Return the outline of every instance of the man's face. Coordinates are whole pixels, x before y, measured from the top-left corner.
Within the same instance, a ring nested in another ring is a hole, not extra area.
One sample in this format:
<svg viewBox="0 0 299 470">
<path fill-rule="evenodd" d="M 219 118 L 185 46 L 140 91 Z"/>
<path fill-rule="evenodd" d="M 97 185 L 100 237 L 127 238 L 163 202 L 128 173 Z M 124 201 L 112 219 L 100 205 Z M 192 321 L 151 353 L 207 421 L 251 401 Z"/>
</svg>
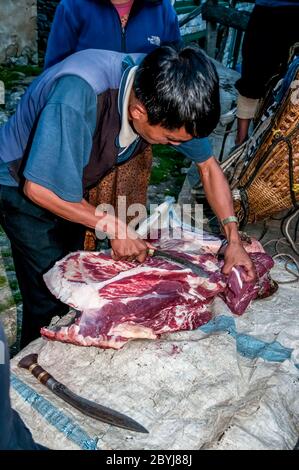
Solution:
<svg viewBox="0 0 299 470">
<path fill-rule="evenodd" d="M 147 114 L 143 106 L 138 103 L 135 103 L 131 106 L 129 106 L 129 118 L 132 126 L 137 134 L 138 134 L 146 141 L 151 144 L 168 144 L 177 145 L 190 140 L 194 137 L 187 133 L 184 127 L 179 129 L 171 130 L 166 129 L 160 125 L 150 125 L 148 122 Z"/>
<path fill-rule="evenodd" d="M 191 140 L 192 136 L 187 133 L 184 127 L 174 130 L 168 130 L 159 125 L 151 125 L 147 122 L 141 123 L 140 121 L 136 121 L 132 120 L 132 123 L 135 130 L 144 140 L 151 144 L 167 144 L 178 145 L 183 142 Z"/>
</svg>

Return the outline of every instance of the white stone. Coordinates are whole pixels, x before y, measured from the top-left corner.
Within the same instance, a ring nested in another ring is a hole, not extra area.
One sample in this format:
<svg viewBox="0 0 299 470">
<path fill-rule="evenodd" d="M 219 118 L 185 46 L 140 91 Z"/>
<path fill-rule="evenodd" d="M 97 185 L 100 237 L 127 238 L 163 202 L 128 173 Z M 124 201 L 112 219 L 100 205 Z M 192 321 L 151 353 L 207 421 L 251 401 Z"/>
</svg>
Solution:
<svg viewBox="0 0 299 470">
<path fill-rule="evenodd" d="M 37 56 L 37 0 L 0 0 L 1 21 L 0 40 L 0 63 L 6 62 L 11 57 L 29 56 L 30 61 L 36 60 Z"/>
</svg>

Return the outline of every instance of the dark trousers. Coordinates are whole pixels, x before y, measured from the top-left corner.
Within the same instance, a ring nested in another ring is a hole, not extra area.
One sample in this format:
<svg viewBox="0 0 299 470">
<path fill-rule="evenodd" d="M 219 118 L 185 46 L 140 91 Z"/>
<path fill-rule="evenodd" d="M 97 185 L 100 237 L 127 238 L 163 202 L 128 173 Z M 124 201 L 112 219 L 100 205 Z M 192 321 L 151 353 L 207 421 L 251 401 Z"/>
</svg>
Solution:
<svg viewBox="0 0 299 470">
<path fill-rule="evenodd" d="M 256 5 L 251 14 L 247 29 L 244 36 L 242 51 L 242 72 L 241 77 L 236 83 L 236 87 L 242 96 L 249 98 L 256 99 L 262 98 L 265 94 L 268 82 L 275 75 L 283 76 L 286 71 L 290 47 L 299 41 L 299 6 L 273 7 L 265 7 Z"/>
<path fill-rule="evenodd" d="M 28 200 L 19 189 L 0 185 L 0 222 L 11 243 L 12 253 L 17 277 L 23 301 L 23 316 L 21 336 L 21 349 L 31 341 L 40 336 L 40 328 L 49 324 L 52 318 L 57 315 L 61 316 L 67 312 L 68 307 L 56 299 L 50 292 L 44 283 L 43 276 L 57 261 L 69 253 L 83 248 L 85 230 L 83 226 L 69 222 L 59 218 Z"/>
<path fill-rule="evenodd" d="M 9 365 L 9 355 L 5 335 L 1 323 L 0 324 L 0 450 L 43 450 L 44 448 L 34 442 L 31 434 L 18 414 L 11 407 L 9 395 L 10 380 Z"/>
</svg>

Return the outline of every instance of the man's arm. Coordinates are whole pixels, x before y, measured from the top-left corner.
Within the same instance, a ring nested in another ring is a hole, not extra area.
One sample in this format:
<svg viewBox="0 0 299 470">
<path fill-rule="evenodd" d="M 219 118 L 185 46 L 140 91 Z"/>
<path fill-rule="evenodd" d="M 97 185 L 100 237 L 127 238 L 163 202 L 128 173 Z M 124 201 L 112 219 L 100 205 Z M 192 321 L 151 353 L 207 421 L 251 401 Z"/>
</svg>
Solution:
<svg viewBox="0 0 299 470">
<path fill-rule="evenodd" d="M 147 244 L 142 240 L 137 239 L 136 234 L 126 228 L 125 224 L 108 215 L 95 213 L 95 208 L 87 203 L 83 198 L 83 189 L 82 185 L 83 171 L 88 162 L 92 146 L 92 139 L 96 122 L 96 97 L 91 87 L 81 78 L 73 76 L 68 76 L 60 79 L 57 84 L 40 116 L 28 158 L 23 173 L 25 180 L 24 192 L 32 201 L 60 217 L 92 228 L 99 224 L 97 228 L 115 239 L 111 241 L 114 254 L 116 258 L 136 258 L 142 262 L 147 256 Z"/>
<path fill-rule="evenodd" d="M 231 192 L 227 181 L 218 163 L 214 157 L 212 157 L 202 163 L 197 164 L 207 199 L 211 207 L 220 221 L 234 214 L 234 210 Z M 225 235 L 228 241 L 228 245 L 225 252 L 225 263 L 223 269 L 223 274 L 228 274 L 231 270 L 233 266 L 240 265 L 244 267 L 247 273 L 247 280 L 250 281 L 256 278 L 254 266 L 248 255 L 242 245 L 238 232 L 238 228 L 236 222 L 231 222 L 224 226 Z"/>
<path fill-rule="evenodd" d="M 124 222 L 112 215 L 104 213 L 96 214 L 96 208 L 83 199 L 79 202 L 69 202 L 64 200 L 48 189 L 27 179 L 23 189 L 26 196 L 33 202 L 60 217 L 72 222 L 81 224 L 87 227 L 98 230 L 105 233 L 111 237 L 111 243 L 114 259 L 128 259 L 132 260 L 136 258 L 140 262 L 144 262 L 147 256 L 147 250 L 152 246 L 143 240 L 139 239 L 137 233 L 129 229 Z"/>
</svg>

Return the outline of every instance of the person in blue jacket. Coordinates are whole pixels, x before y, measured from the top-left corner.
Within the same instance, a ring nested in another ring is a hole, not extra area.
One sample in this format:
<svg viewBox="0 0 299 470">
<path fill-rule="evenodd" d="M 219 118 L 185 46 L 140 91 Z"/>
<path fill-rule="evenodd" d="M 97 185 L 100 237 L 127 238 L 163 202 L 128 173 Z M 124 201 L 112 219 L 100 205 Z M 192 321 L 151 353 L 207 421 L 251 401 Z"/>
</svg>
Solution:
<svg viewBox="0 0 299 470">
<path fill-rule="evenodd" d="M 236 145 L 240 145 L 247 139 L 250 122 L 254 117 L 259 104 L 259 100 L 265 96 L 267 85 L 272 77 L 276 76 L 276 82 L 286 72 L 290 49 L 296 42 L 299 42 L 299 0 L 256 0 L 244 37 L 242 49 L 242 70 L 241 77 L 236 83 L 236 87 L 239 92 L 237 107 L 237 126 Z"/>
<path fill-rule="evenodd" d="M 133 53 L 148 53 L 162 45 L 179 45 L 181 41 L 177 15 L 169 0 L 62 0 L 57 8 L 50 34 L 45 59 L 45 68 L 50 67 L 76 52 L 90 48 Z M 89 202 L 95 206 L 102 204 L 112 204 L 117 210 L 117 200 L 119 195 L 126 196 L 128 205 L 135 203 L 145 205 L 147 200 L 147 191 L 153 157 L 152 150 L 149 146 L 133 161 L 124 164 L 120 170 L 111 171 L 99 184 L 89 192 Z M 85 249 L 92 250 L 96 249 L 96 239 L 93 231 L 89 230 L 86 232 Z M 136 178 L 138 174 L 138 185 L 136 185 Z"/>
<path fill-rule="evenodd" d="M 49 37 L 45 59 L 45 68 L 50 67 L 75 52 L 89 48 L 110 50 L 118 52 L 135 52 L 148 53 L 160 45 L 180 42 L 180 33 L 176 13 L 169 0 L 62 0 L 57 8 Z M 130 12 L 122 14 L 120 7 L 125 4 Z"/>
</svg>

